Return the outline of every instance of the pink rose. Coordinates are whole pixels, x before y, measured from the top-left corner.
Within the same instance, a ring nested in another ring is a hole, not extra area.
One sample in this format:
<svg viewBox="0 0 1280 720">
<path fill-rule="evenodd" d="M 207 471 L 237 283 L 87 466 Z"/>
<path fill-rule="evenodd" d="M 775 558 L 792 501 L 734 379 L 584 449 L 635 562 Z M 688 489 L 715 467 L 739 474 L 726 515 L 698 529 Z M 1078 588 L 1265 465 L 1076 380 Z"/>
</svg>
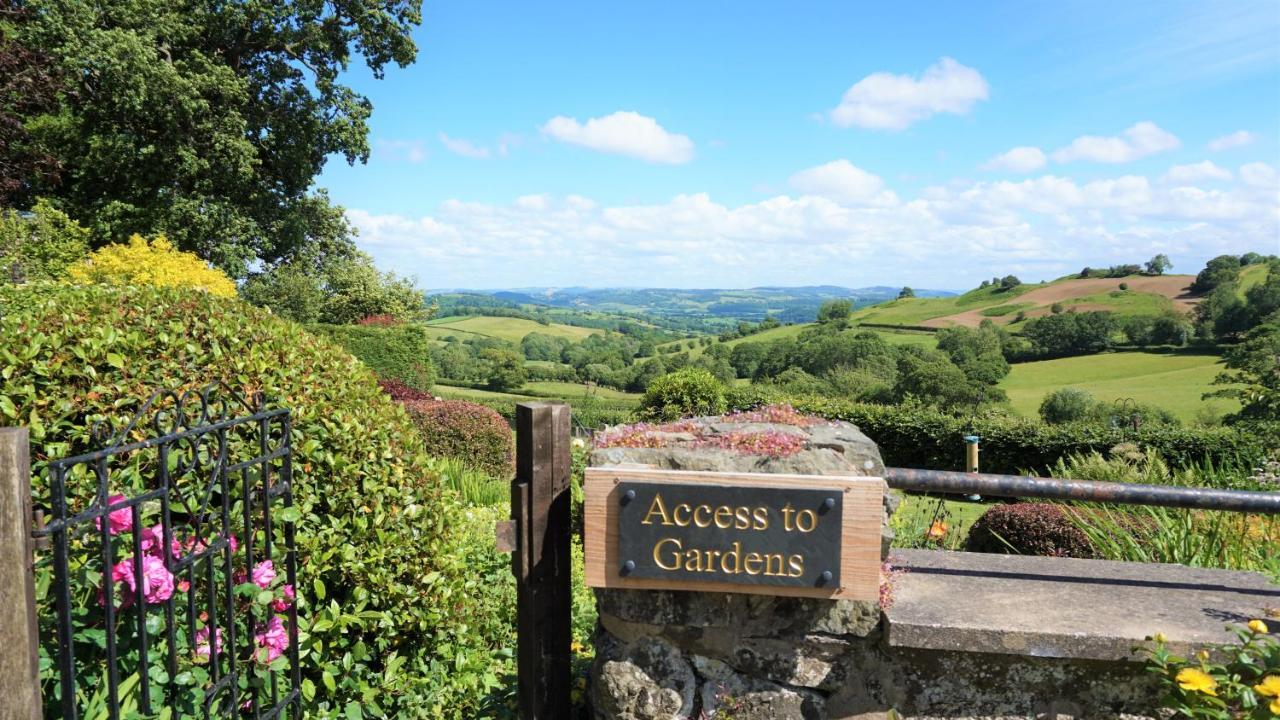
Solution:
<svg viewBox="0 0 1280 720">
<path fill-rule="evenodd" d="M 280 656 L 289 646 L 289 638 L 283 623 L 279 616 L 273 616 L 264 627 L 259 627 L 259 632 L 255 634 L 255 640 L 262 650 L 255 653 L 255 659 L 262 663 L 270 663 Z"/>
<path fill-rule="evenodd" d="M 160 559 L 149 555 L 142 558 L 142 587 L 138 588 L 135 567 L 135 558 L 128 558 L 117 563 L 112 569 L 111 575 L 113 582 L 123 586 L 123 598 L 122 607 L 129 607 L 140 593 L 147 604 L 158 604 L 170 599 L 174 590 L 174 578 Z"/>
<path fill-rule="evenodd" d="M 272 606 L 275 611 L 282 612 L 288 609 L 296 597 L 294 586 L 290 584 L 286 584 L 282 586 L 282 593 L 283 597 L 277 599 L 273 602 Z"/>
<path fill-rule="evenodd" d="M 107 516 L 109 532 L 113 536 L 133 529 L 132 508 L 126 507 L 109 512 Z M 123 502 L 129 499 L 124 495 L 117 494 L 109 497 L 107 502 L 108 506 Z M 101 531 L 102 525 L 102 517 L 95 518 L 95 527 Z"/>
<path fill-rule="evenodd" d="M 251 574 L 251 580 L 260 587 L 266 589 L 274 579 L 276 575 L 272 561 L 268 559 L 260 562 L 255 565 Z"/>
<path fill-rule="evenodd" d="M 140 533 L 142 551 L 161 560 L 164 560 L 162 549 L 164 542 L 164 527 L 161 522 L 149 528 L 144 528 Z M 170 553 L 175 560 L 181 556 L 181 546 L 177 538 L 171 538 Z"/>
<path fill-rule="evenodd" d="M 220 654 L 221 629 L 214 629 L 212 643 L 210 643 L 210 628 L 206 626 L 197 631 L 195 635 L 195 645 L 194 652 L 197 657 L 207 660 L 210 658 L 211 652 L 215 654 Z"/>
</svg>

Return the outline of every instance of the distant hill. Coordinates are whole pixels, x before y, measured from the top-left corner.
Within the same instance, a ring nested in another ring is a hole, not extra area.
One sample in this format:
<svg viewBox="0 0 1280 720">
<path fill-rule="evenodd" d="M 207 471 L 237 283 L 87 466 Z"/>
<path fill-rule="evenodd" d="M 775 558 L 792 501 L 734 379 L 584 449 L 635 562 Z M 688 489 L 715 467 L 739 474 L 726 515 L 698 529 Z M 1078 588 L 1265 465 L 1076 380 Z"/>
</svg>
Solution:
<svg viewBox="0 0 1280 720">
<path fill-rule="evenodd" d="M 739 321 L 758 321 L 772 315 L 782 322 L 806 322 L 814 320 L 821 303 L 834 299 L 847 299 L 859 307 L 895 299 L 901 288 L 885 286 L 854 288 L 823 285 L 819 286 L 787 287 L 773 286 L 739 289 L 605 288 L 553 288 L 541 287 L 486 291 L 446 291 L 451 295 L 486 296 L 496 301 L 517 306 L 530 305 L 624 315 L 676 319 L 704 319 L 709 321 L 707 331 L 731 326 Z M 943 290 L 917 289 L 916 297 L 935 298 L 955 296 L 953 292 Z"/>
<path fill-rule="evenodd" d="M 1119 278 L 1080 278 L 1072 276 L 1045 283 L 1020 285 L 1007 291 L 995 286 L 975 289 L 961 295 L 944 298 L 911 298 L 891 301 L 856 310 L 852 318 L 854 322 L 861 323 L 938 328 L 960 325 L 974 327 L 986 319 L 1018 329 L 1024 320 L 1049 314 L 1056 303 L 1064 310 L 1073 309 L 1077 311 L 1108 310 L 1123 316 L 1154 315 L 1171 309 L 1188 313 L 1199 299 L 1189 293 L 1193 275 L 1133 275 Z"/>
</svg>

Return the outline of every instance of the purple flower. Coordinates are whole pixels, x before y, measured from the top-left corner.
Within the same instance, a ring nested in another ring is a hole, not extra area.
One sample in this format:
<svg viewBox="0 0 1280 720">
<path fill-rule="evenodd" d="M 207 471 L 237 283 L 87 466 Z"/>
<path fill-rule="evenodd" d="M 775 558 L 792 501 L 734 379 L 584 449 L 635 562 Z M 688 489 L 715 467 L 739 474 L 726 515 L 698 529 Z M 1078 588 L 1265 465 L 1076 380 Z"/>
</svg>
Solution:
<svg viewBox="0 0 1280 720">
<path fill-rule="evenodd" d="M 282 654 L 289 646 L 289 638 L 283 623 L 279 616 L 273 616 L 265 626 L 261 626 L 255 636 L 255 640 L 261 650 L 255 653 L 255 659 L 264 664 L 272 662 Z"/>
<path fill-rule="evenodd" d="M 113 536 L 133 529 L 132 508 L 126 507 L 112 511 L 107 515 L 109 532 Z M 128 500 L 125 495 L 117 494 L 109 497 L 107 501 L 108 506 Z M 101 531 L 102 525 L 102 517 L 95 518 L 95 527 Z"/>
<path fill-rule="evenodd" d="M 128 558 L 117 563 L 112 569 L 111 575 L 113 582 L 123 586 L 122 594 L 123 598 L 122 607 L 129 607 L 140 593 L 147 604 L 158 604 L 170 599 L 174 590 L 174 577 L 165 566 L 164 561 L 149 555 L 142 558 L 142 587 L 138 588 L 135 567 L 135 558 Z"/>
<path fill-rule="evenodd" d="M 195 645 L 194 652 L 197 657 L 207 661 L 211 657 L 211 652 L 214 654 L 221 654 L 221 629 L 214 629 L 212 643 L 210 643 L 210 628 L 207 626 L 198 630 L 195 635 Z"/>
<path fill-rule="evenodd" d="M 272 561 L 268 559 L 260 562 L 255 565 L 251 574 L 251 580 L 260 587 L 266 589 L 274 579 L 276 575 Z"/>
<path fill-rule="evenodd" d="M 279 612 L 282 612 L 288 609 L 296 597 L 294 586 L 290 584 L 286 584 L 282 586 L 282 597 L 275 600 L 272 605 L 273 609 Z"/>
</svg>

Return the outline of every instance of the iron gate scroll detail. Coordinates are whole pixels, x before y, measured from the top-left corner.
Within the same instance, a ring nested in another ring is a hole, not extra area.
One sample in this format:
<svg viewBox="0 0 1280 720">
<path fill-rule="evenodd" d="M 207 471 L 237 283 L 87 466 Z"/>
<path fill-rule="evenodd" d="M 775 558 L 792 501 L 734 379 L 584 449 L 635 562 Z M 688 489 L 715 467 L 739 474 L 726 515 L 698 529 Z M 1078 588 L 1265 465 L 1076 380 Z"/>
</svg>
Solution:
<svg viewBox="0 0 1280 720">
<path fill-rule="evenodd" d="M 113 720 L 135 710 L 145 715 L 167 709 L 173 719 L 190 715 L 276 719 L 298 705 L 300 684 L 295 533 L 296 510 L 292 508 L 291 417 L 287 408 L 267 409 L 260 393 L 248 401 L 221 382 L 185 392 L 158 391 L 119 430 L 107 419 L 92 429 L 95 449 L 47 463 L 47 496 L 33 498 L 36 509 L 50 513 L 50 522 L 33 533 L 50 552 L 40 553 L 36 564 L 52 564 L 51 594 L 57 644 L 52 678 L 46 677 L 46 710 L 59 706 L 64 719 L 104 714 Z"/>
</svg>

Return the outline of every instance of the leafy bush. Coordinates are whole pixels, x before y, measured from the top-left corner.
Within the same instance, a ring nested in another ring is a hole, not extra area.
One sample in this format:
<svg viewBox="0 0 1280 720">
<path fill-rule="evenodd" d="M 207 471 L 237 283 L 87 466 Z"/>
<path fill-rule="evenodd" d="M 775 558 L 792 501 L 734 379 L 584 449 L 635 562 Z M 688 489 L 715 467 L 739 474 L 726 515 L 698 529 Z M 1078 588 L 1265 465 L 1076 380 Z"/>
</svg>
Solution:
<svg viewBox="0 0 1280 720">
<path fill-rule="evenodd" d="M 1124 440 L 1155 450 L 1173 467 L 1188 467 L 1208 463 L 1218 467 L 1250 467 L 1265 456 L 1267 435 L 1237 428 L 1188 428 L 1146 423 L 1137 430 L 1111 427 L 1107 424 L 1050 425 L 996 411 L 983 412 L 970 417 L 957 417 L 933 408 L 848 402 L 836 399 L 809 396 L 805 397 L 779 398 L 803 412 L 854 423 L 878 444 L 887 464 L 894 466 L 952 470 L 964 467 L 963 435 L 980 435 L 983 471 L 1000 473 L 1043 472 L 1061 458 L 1092 451 L 1105 452 Z"/>
<path fill-rule="evenodd" d="M 1048 503 L 1020 503 L 1007 505 L 996 505 L 987 510 L 971 527 L 966 542 L 966 551 L 977 552 L 1084 558 L 1095 557 L 1087 536 L 1071 520 L 1061 506 Z"/>
<path fill-rule="evenodd" d="M 311 328 L 335 341 L 373 370 L 379 378 L 398 380 L 408 386 L 423 391 L 429 391 L 434 381 L 434 374 L 430 359 L 431 339 L 424 327 L 412 324 L 390 325 L 316 325 Z"/>
<path fill-rule="evenodd" d="M 1039 414 L 1044 423 L 1057 424 L 1082 421 L 1087 418 L 1095 402 L 1091 394 L 1081 389 L 1068 387 L 1053 391 L 1044 398 L 1039 408 Z"/>
<path fill-rule="evenodd" d="M 405 406 L 421 434 L 427 453 L 435 457 L 461 459 L 470 466 L 498 479 L 510 478 L 514 468 L 514 446 L 510 427 L 500 414 L 482 405 L 458 400 L 408 402 Z"/>
<path fill-rule="evenodd" d="M 415 401 L 431 401 L 435 399 L 431 394 L 417 389 L 397 380 L 392 379 L 378 378 L 378 385 L 394 400 L 402 402 Z"/>
<path fill-rule="evenodd" d="M 88 252 L 89 231 L 44 200 L 39 200 L 28 216 L 11 209 L 0 211 L 0 272 L 6 280 L 16 265 L 17 274 L 26 281 L 54 280 L 62 279 L 70 266 L 84 259 Z"/>
<path fill-rule="evenodd" d="M 1269 634 L 1268 622 L 1254 618 L 1242 626 L 1227 626 L 1237 640 L 1218 649 L 1217 658 L 1207 649 L 1200 650 L 1194 659 L 1180 657 L 1169 652 L 1166 639 L 1161 633 L 1147 638 L 1151 646 L 1141 648 L 1146 660 L 1146 670 L 1156 676 L 1166 692 L 1162 706 L 1176 716 L 1214 720 L 1280 717 L 1280 641 Z"/>
<path fill-rule="evenodd" d="M 259 391 L 292 411 L 295 503 L 301 514 L 298 524 L 304 698 L 317 714 L 416 716 L 475 717 L 474 706 L 492 679 L 486 663 L 500 639 L 510 605 L 495 602 L 491 585 L 510 561 L 482 546 L 460 528 L 458 502 L 428 469 L 424 448 L 407 413 L 380 390 L 371 372 L 335 345 L 265 312 L 209 293 L 166 288 L 30 285 L 0 288 L 0 373 L 9 380 L 0 387 L 0 424 L 30 426 L 37 501 L 48 494 L 43 471 L 48 460 L 95 448 L 89 429 L 98 418 L 125 419 L 138 401 L 156 388 L 192 388 L 218 378 L 247 393 Z"/>
<path fill-rule="evenodd" d="M 683 417 L 722 414 L 726 409 L 725 386 L 708 371 L 701 368 L 687 368 L 656 378 L 646 390 L 640 402 L 639 416 L 646 419 L 661 420 L 673 420 Z"/>
<path fill-rule="evenodd" d="M 194 254 L 176 250 L 164 236 L 157 236 L 149 242 L 135 233 L 127 244 L 108 245 L 93 252 L 82 263 L 68 267 L 68 276 L 73 282 L 166 287 L 198 288 L 215 295 L 231 297 L 236 295 L 235 283 L 221 271 L 214 268 Z"/>
</svg>

